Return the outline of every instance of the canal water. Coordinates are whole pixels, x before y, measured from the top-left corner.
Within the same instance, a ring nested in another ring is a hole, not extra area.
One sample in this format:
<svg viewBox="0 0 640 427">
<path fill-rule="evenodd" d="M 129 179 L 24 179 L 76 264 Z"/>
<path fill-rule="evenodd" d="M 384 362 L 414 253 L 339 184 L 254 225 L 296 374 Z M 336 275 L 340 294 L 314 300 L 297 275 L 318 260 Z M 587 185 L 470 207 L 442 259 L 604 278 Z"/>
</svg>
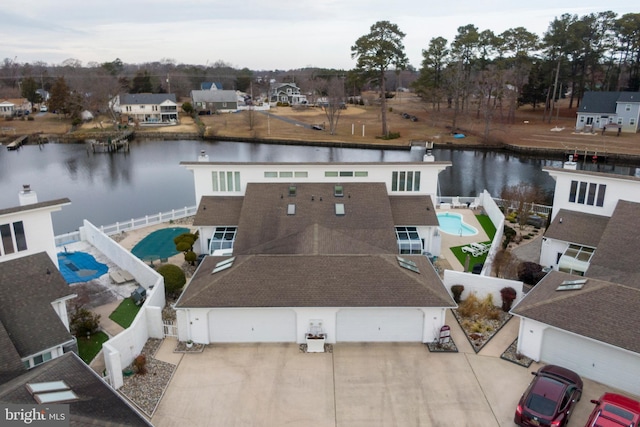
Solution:
<svg viewBox="0 0 640 427">
<path fill-rule="evenodd" d="M 41 201 L 67 197 L 72 203 L 52 215 L 56 235 L 77 230 L 84 218 L 96 225 L 104 225 L 196 204 L 192 173 L 178 164 L 182 161 L 195 161 L 201 150 L 205 150 L 211 161 L 264 162 L 368 162 L 421 161 L 425 149 L 400 150 L 354 149 L 327 147 L 277 145 L 267 144 L 184 140 L 180 141 L 133 141 L 129 153 L 91 153 L 84 144 L 48 144 L 41 146 L 24 146 L 16 151 L 0 150 L 0 209 L 18 205 L 18 194 L 24 184 L 29 184 Z M 539 186 L 547 193 L 550 203 L 554 181 L 540 169 L 547 166 L 561 167 L 562 159 L 538 159 L 501 152 L 465 150 L 435 149 L 434 153 L 436 160 L 451 161 L 454 165 L 440 174 L 440 196 L 472 196 L 485 189 L 497 197 L 505 186 L 526 182 Z M 580 166 L 586 169 L 640 176 L 637 167 L 589 163 Z"/>
</svg>

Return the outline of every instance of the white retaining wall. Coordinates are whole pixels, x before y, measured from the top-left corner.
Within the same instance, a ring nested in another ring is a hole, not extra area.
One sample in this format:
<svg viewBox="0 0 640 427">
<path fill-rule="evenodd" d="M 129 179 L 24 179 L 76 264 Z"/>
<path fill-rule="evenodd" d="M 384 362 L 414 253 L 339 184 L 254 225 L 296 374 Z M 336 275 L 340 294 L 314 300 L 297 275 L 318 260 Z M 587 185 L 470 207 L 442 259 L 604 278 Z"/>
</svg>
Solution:
<svg viewBox="0 0 640 427">
<path fill-rule="evenodd" d="M 510 280 L 488 276 L 477 275 L 470 273 L 451 270 L 445 270 L 443 281 L 445 287 L 452 297 L 451 287 L 458 284 L 464 286 L 464 290 L 461 296 L 461 300 L 465 300 L 470 294 L 475 293 L 478 298 L 482 300 L 489 294 L 491 294 L 495 306 L 501 307 L 502 301 L 500 290 L 505 287 L 511 287 L 516 290 L 517 296 L 513 302 L 513 306 L 523 298 L 523 283 L 519 281 Z"/>
<path fill-rule="evenodd" d="M 501 250 L 504 232 L 504 225 L 505 219 L 504 215 L 495 201 L 491 196 L 490 193 L 485 190 L 480 196 L 480 203 L 484 211 L 490 218 L 496 229 L 496 233 L 492 241 L 491 247 L 487 255 L 481 275 L 488 275 L 491 273 L 493 260 L 497 252 Z"/>
<path fill-rule="evenodd" d="M 148 338 L 163 339 L 162 309 L 165 305 L 164 278 L 89 222 L 85 220 L 80 232 L 82 238 L 94 246 L 121 268 L 130 272 L 139 284 L 147 288 L 147 298 L 133 322 L 127 329 L 103 344 L 103 355 L 109 382 L 115 390 L 123 386 L 122 370 L 133 362 L 134 358 L 140 354 Z"/>
</svg>

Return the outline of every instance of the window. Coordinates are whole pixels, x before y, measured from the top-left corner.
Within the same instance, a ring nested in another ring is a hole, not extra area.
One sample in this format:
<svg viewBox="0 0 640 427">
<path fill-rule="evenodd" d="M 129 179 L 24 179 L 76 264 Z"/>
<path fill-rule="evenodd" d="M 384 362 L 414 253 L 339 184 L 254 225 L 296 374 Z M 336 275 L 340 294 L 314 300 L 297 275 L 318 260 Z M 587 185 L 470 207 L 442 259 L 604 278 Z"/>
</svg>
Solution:
<svg viewBox="0 0 640 427">
<path fill-rule="evenodd" d="M 617 124 L 619 125 L 623 125 L 623 118 L 621 117 L 620 116 L 617 120 Z"/>
<path fill-rule="evenodd" d="M 634 124 L 635 126 L 635 118 L 630 118 L 629 120 L 629 124 L 633 126 Z"/>
<path fill-rule="evenodd" d="M 237 192 L 241 191 L 240 172 L 228 171 L 212 171 L 212 188 L 215 192 L 219 191 L 224 192 Z"/>
<path fill-rule="evenodd" d="M 51 351 L 43 354 L 35 356 L 33 359 L 33 367 L 37 366 L 47 361 L 52 359 Z"/>
<path fill-rule="evenodd" d="M 344 177 L 352 177 L 353 175 L 353 171 L 340 171 L 339 176 Z"/>
<path fill-rule="evenodd" d="M 344 192 L 343 187 L 342 185 L 335 185 L 334 188 L 334 196 L 337 197 L 342 197 L 344 196 Z"/>
<path fill-rule="evenodd" d="M 5 255 L 15 253 L 13 242 L 10 224 L 2 224 L 0 227 L 0 237 L 2 241 L 3 254 Z"/>
<path fill-rule="evenodd" d="M 294 185 L 290 186 L 289 187 L 288 193 L 289 197 L 295 197 L 297 193 L 297 189 L 296 186 L 292 186 Z"/>
<path fill-rule="evenodd" d="M 269 172 L 265 171 L 264 173 L 264 177 L 267 178 L 277 178 L 278 176 L 278 172 L 272 171 L 274 172 Z"/>
<path fill-rule="evenodd" d="M 293 177 L 293 172 L 289 171 L 285 172 L 279 172 L 279 177 L 282 178 L 289 178 Z"/>
<path fill-rule="evenodd" d="M 216 250 L 231 249 L 232 251 L 237 231 L 237 227 L 216 227 L 215 229 L 209 245 L 209 253 L 213 254 Z"/>
<path fill-rule="evenodd" d="M 606 185 L 602 184 L 583 182 L 575 181 L 571 181 L 569 197 L 569 202 L 601 207 L 603 206 L 606 188 Z"/>
<path fill-rule="evenodd" d="M 18 251 L 22 251 L 27 250 L 26 236 L 25 235 L 23 221 L 13 222 L 13 228 L 16 242 L 16 246 Z"/>
<path fill-rule="evenodd" d="M 423 249 L 422 246 L 422 241 L 416 227 L 395 227 L 395 230 L 397 239 L 398 249 L 400 254 L 422 254 Z"/>
<path fill-rule="evenodd" d="M 420 191 L 420 171 L 393 171 L 392 176 L 391 191 Z"/>
<path fill-rule="evenodd" d="M 324 177 L 339 177 L 337 176 L 344 177 L 368 177 L 368 171 L 325 171 L 324 175 L 326 176 Z"/>
<path fill-rule="evenodd" d="M 631 111 L 631 104 L 626 104 L 625 107 L 625 111 Z"/>
</svg>

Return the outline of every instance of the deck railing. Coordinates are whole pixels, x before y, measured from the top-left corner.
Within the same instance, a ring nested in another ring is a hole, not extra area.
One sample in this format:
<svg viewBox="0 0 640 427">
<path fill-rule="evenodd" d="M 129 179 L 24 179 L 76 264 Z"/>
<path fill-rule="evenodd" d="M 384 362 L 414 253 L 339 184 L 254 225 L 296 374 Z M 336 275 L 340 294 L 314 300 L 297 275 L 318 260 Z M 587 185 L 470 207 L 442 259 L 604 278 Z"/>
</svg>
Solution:
<svg viewBox="0 0 640 427">
<path fill-rule="evenodd" d="M 114 224 L 98 227 L 101 231 L 107 235 L 112 235 L 145 227 L 162 223 L 168 222 L 195 215 L 198 206 L 192 206 L 179 209 L 174 209 L 170 211 L 149 215 L 139 218 L 131 219 L 127 221 L 117 222 Z M 55 242 L 56 246 L 61 246 L 73 242 L 81 240 L 80 231 L 73 232 L 55 236 Z"/>
</svg>

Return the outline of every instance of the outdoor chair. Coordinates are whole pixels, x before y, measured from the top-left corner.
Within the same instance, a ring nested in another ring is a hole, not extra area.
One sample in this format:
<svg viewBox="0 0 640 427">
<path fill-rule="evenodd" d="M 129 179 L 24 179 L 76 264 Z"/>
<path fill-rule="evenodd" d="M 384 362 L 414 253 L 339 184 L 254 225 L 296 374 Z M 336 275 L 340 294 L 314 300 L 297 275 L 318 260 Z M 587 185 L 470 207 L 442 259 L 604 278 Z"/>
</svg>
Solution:
<svg viewBox="0 0 640 427">
<path fill-rule="evenodd" d="M 466 246 L 462 247 L 462 252 L 465 253 L 469 254 L 475 257 L 478 257 L 482 255 L 478 249 L 470 246 Z"/>
<path fill-rule="evenodd" d="M 485 244 L 474 242 L 475 243 L 471 243 L 470 246 L 478 251 L 481 255 L 488 252 L 490 248 L 490 246 Z"/>
<path fill-rule="evenodd" d="M 452 198 L 452 202 L 451 204 L 453 208 L 458 208 L 462 207 L 462 203 L 460 201 L 459 196 L 456 196 Z"/>
</svg>

